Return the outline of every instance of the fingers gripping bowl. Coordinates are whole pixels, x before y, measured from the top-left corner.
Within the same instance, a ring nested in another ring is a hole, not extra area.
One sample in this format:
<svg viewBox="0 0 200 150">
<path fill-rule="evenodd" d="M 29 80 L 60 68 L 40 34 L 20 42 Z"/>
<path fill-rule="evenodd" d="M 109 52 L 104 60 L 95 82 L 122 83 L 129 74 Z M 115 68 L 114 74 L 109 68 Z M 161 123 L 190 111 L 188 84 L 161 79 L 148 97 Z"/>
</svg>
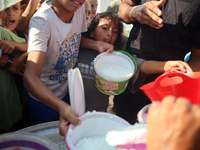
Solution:
<svg viewBox="0 0 200 150">
<path fill-rule="evenodd" d="M 81 122 L 82 121 L 81 125 L 75 126 L 71 124 L 69 126 L 65 136 L 65 141 L 67 146 L 69 150 L 79 150 L 85 149 L 87 149 L 82 147 L 85 146 L 86 142 L 84 145 L 82 145 L 81 149 L 78 146 L 80 145 L 77 145 L 80 141 L 85 139 L 86 138 L 94 139 L 93 142 L 89 143 L 87 146 L 88 149 L 88 145 L 92 149 L 98 149 L 97 147 L 95 148 L 94 147 L 96 137 L 102 137 L 106 136 L 107 133 L 112 130 L 119 130 L 123 128 L 129 127 L 130 125 L 128 122 L 121 118 L 115 115 L 103 112 L 88 112 L 86 113 L 80 117 Z M 101 140 L 97 139 L 98 140 L 99 140 L 96 146 L 102 146 L 106 146 L 106 142 L 104 145 L 104 143 L 100 144 Z M 103 149 L 106 150 L 106 148 Z"/>
</svg>

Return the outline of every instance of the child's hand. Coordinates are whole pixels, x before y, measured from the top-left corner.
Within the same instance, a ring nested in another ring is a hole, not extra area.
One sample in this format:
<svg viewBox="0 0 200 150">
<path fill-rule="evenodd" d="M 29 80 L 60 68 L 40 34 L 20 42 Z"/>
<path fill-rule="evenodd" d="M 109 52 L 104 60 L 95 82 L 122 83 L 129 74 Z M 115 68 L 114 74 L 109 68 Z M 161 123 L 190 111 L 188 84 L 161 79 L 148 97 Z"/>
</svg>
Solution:
<svg viewBox="0 0 200 150">
<path fill-rule="evenodd" d="M 9 40 L 1 40 L 0 43 L 0 49 L 1 49 L 3 54 L 11 54 L 15 48 L 15 46 L 13 42 Z"/>
<path fill-rule="evenodd" d="M 179 70 L 177 71 L 185 72 L 187 70 L 192 71 L 192 70 L 189 65 L 185 62 L 181 61 L 167 61 L 164 66 L 164 71 L 166 71 L 172 68 L 173 67 L 178 67 Z"/>
<path fill-rule="evenodd" d="M 21 75 L 22 76 L 24 72 L 25 68 L 25 67 L 27 60 L 26 58 L 28 54 L 27 53 L 23 53 L 23 54 L 15 58 L 13 58 L 13 63 L 8 69 L 9 71 L 15 74 Z"/>
<path fill-rule="evenodd" d="M 105 52 L 106 51 L 108 53 L 112 53 L 114 50 L 114 46 L 111 44 L 100 41 L 97 41 L 96 48 L 99 53 Z"/>
<path fill-rule="evenodd" d="M 60 108 L 59 112 L 60 116 L 59 123 L 59 131 L 60 135 L 65 136 L 67 127 L 68 124 L 70 123 L 74 125 L 78 125 L 81 124 L 81 120 L 76 116 L 75 115 L 72 110 L 70 106 L 68 105 L 62 105 Z"/>
</svg>

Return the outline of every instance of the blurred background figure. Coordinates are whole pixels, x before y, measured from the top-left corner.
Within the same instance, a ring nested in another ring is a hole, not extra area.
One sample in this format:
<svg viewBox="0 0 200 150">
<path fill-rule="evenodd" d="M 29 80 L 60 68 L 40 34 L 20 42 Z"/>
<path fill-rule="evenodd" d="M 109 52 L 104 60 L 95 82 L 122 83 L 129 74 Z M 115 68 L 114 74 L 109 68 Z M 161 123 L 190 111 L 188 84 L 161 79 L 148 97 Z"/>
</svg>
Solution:
<svg viewBox="0 0 200 150">
<path fill-rule="evenodd" d="M 27 6 L 28 2 L 28 0 L 22 0 L 21 3 L 21 12 L 23 13 L 25 10 Z"/>
<path fill-rule="evenodd" d="M 89 26 L 91 19 L 90 15 L 91 17 L 91 5 L 89 1 L 90 0 L 86 0 L 85 3 L 85 13 L 86 15 L 87 27 Z"/>
<path fill-rule="evenodd" d="M 45 0 L 40 0 L 40 1 L 38 5 L 36 10 L 38 10 L 41 6 Z"/>
<path fill-rule="evenodd" d="M 91 19 L 96 15 L 98 3 L 98 0 L 89 0 L 89 1 L 91 5 Z"/>
<path fill-rule="evenodd" d="M 30 19 L 36 11 L 40 8 L 41 4 L 44 0 L 24 0 L 22 1 L 21 2 L 21 13 L 22 11 L 21 19 L 20 19 L 18 24 L 16 28 L 18 29 L 16 30 L 18 30 L 27 34 L 28 34 L 28 28 Z"/>
<path fill-rule="evenodd" d="M 114 13 L 118 15 L 119 6 L 123 0 L 115 0 L 111 2 L 106 11 L 109 11 Z"/>
</svg>

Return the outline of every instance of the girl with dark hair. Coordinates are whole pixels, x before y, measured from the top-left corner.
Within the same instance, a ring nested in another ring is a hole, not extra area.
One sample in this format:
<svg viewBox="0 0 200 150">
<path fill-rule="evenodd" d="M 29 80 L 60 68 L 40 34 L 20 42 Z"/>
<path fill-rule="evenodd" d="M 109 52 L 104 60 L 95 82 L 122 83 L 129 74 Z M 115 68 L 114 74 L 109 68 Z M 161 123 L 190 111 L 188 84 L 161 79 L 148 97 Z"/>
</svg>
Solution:
<svg viewBox="0 0 200 150">
<path fill-rule="evenodd" d="M 80 70 L 82 75 L 85 93 L 86 109 L 86 111 L 94 111 L 92 110 L 101 111 L 107 111 L 108 104 L 109 100 L 109 96 L 102 93 L 97 90 L 95 86 L 95 75 L 93 59 L 99 54 L 99 52 L 92 50 L 80 49 L 79 51 L 78 62 L 78 66 Z M 96 40 L 96 41 L 100 41 L 108 43 L 114 45 L 114 49 L 121 49 L 121 35 L 123 31 L 123 26 L 120 20 L 117 15 L 111 12 L 105 12 L 97 14 L 92 20 L 88 28 L 88 31 L 83 34 L 85 37 Z"/>
<path fill-rule="evenodd" d="M 92 19 L 87 32 L 83 34 L 85 36 L 92 39 L 107 42 L 111 44 L 113 44 L 115 49 L 121 49 L 122 47 L 122 39 L 123 25 L 121 21 L 120 20 L 117 15 L 111 12 L 103 12 L 98 14 Z M 110 34 L 107 32 L 111 29 L 108 28 L 111 26 L 113 26 L 113 31 L 112 36 L 113 38 L 114 36 L 114 40 L 110 41 L 106 41 L 104 38 L 107 36 L 101 37 L 97 36 L 97 35 L 102 34 Z M 116 37 L 118 38 L 115 39 L 115 37 Z"/>
</svg>

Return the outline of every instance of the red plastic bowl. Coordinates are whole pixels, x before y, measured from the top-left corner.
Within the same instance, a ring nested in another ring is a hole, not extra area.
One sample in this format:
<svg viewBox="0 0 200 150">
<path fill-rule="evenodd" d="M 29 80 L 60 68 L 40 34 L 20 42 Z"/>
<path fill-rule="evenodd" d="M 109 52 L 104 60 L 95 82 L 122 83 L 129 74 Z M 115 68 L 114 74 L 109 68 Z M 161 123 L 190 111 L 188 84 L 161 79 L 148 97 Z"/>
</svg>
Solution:
<svg viewBox="0 0 200 150">
<path fill-rule="evenodd" d="M 162 99 L 166 96 L 170 95 L 174 95 L 176 97 L 184 97 L 188 99 L 192 104 L 196 104 L 200 105 L 200 72 L 191 72 L 187 70 L 185 73 L 181 72 L 172 72 L 172 70 L 170 70 L 166 72 L 158 77 L 155 81 L 144 85 L 139 88 L 147 95 L 147 97 L 152 101 L 162 101 Z"/>
</svg>

